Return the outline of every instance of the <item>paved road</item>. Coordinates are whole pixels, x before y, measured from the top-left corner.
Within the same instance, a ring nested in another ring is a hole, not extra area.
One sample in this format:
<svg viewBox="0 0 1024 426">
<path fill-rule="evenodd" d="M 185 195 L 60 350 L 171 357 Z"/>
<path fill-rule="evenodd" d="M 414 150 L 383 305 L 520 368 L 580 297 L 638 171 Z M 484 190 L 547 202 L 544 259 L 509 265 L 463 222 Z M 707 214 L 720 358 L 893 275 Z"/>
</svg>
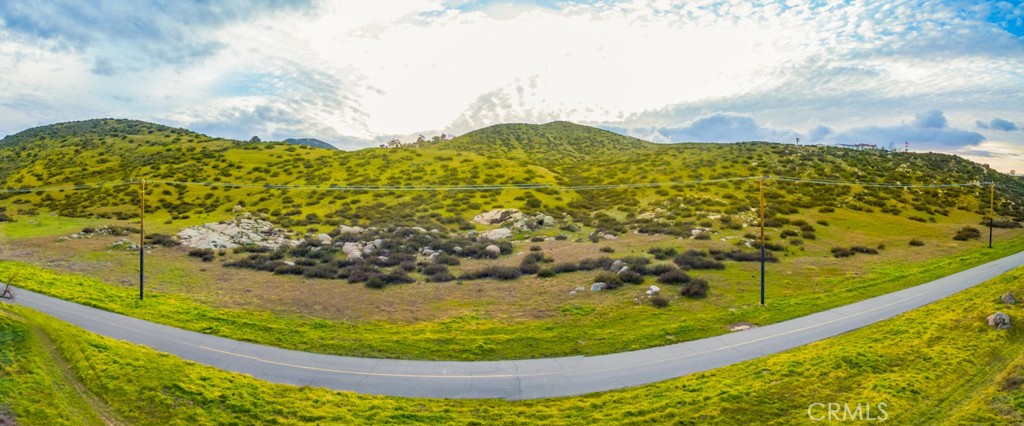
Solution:
<svg viewBox="0 0 1024 426">
<path fill-rule="evenodd" d="M 938 300 L 999 275 L 1024 263 L 1023 252 L 922 285 L 822 312 L 741 332 L 650 349 L 591 357 L 569 357 L 506 361 L 460 362 L 372 359 L 313 354 L 242 342 L 174 328 L 76 304 L 20 289 L 16 290 L 17 303 L 46 313 L 99 334 L 144 345 L 204 364 L 274 382 L 322 387 L 371 394 L 415 397 L 527 399 L 575 395 L 641 385 L 717 368 L 783 351 L 862 327 Z"/>
</svg>

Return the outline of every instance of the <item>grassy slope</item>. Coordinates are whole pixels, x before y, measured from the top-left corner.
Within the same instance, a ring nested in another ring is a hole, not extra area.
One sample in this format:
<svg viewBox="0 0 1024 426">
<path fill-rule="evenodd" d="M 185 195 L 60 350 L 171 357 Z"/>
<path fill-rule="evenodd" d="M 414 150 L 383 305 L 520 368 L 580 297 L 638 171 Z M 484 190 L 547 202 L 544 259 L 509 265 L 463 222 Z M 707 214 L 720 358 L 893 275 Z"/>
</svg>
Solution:
<svg viewBox="0 0 1024 426">
<path fill-rule="evenodd" d="M 370 396 L 312 388 L 270 384 L 185 361 L 135 345 L 100 337 L 24 308 L 5 307 L 51 335 L 82 381 L 130 422 L 138 425 L 217 424 L 630 424 L 798 424 L 808 422 L 807 410 L 810 403 L 884 404 L 891 424 L 956 424 L 967 420 L 995 423 L 1019 422 L 1023 409 L 1019 379 L 1006 389 L 1007 377 L 1021 377 L 1024 343 L 1020 325 L 1006 331 L 991 330 L 985 323 L 985 316 L 999 309 L 1019 321 L 1021 308 L 1000 304 L 997 297 L 1008 290 L 1024 295 L 1024 270 L 1019 269 L 954 296 L 878 324 L 769 357 L 651 385 L 584 396 L 520 402 L 413 399 Z M 45 365 L 45 358 L 37 354 L 15 356 L 1 382 L 39 380 L 25 365 Z M 8 402 L 28 425 L 52 414 L 33 411 L 21 398 L 7 396 Z M 0 316 L 0 336 L 27 334 L 25 324 Z"/>
<path fill-rule="evenodd" d="M 83 396 L 78 393 L 72 383 L 66 379 L 58 365 L 51 357 L 44 342 L 31 328 L 31 323 L 19 319 L 10 313 L 0 310 L 0 419 L 7 410 L 16 414 L 20 425 L 103 425 L 103 421 L 98 413 Z"/>
</svg>

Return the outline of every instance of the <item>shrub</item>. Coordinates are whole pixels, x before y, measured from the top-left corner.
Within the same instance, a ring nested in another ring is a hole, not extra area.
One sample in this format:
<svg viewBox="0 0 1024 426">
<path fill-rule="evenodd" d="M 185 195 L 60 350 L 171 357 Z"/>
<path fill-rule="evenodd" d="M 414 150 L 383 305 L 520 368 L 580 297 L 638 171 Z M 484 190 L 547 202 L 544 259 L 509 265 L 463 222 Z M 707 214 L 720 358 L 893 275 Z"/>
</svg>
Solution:
<svg viewBox="0 0 1024 426">
<path fill-rule="evenodd" d="M 615 249 L 609 246 L 605 246 L 599 249 L 599 250 L 604 253 L 614 253 L 615 251 Z"/>
<path fill-rule="evenodd" d="M 982 223 L 982 225 L 990 225 L 995 228 L 1020 228 L 1022 227 L 1021 223 L 1015 221 L 1007 220 L 993 220 L 989 221 L 986 221 L 986 223 Z"/>
<path fill-rule="evenodd" d="M 490 278 L 502 280 L 513 280 L 522 276 L 522 272 L 518 268 L 502 266 L 490 266 L 480 270 L 467 273 L 460 278 L 465 279 L 477 279 Z"/>
<path fill-rule="evenodd" d="M 433 282 L 449 282 L 455 280 L 455 277 L 450 273 L 446 271 L 446 272 L 428 276 L 426 281 Z"/>
<path fill-rule="evenodd" d="M 794 237 L 799 235 L 800 234 L 796 231 L 791 229 L 785 229 L 781 232 L 780 237 L 784 239 L 788 237 L 794 236 Z"/>
<path fill-rule="evenodd" d="M 602 272 L 595 277 L 593 282 L 598 283 L 605 283 L 605 289 L 609 290 L 621 287 L 623 283 L 620 279 L 619 276 L 614 273 L 610 272 Z"/>
<path fill-rule="evenodd" d="M 541 267 L 535 262 L 524 260 L 519 267 L 519 271 L 523 274 L 529 275 L 538 273 Z"/>
<path fill-rule="evenodd" d="M 691 298 L 702 298 L 706 297 L 709 287 L 708 283 L 705 279 L 697 278 L 682 286 L 679 293 L 683 296 Z"/>
<path fill-rule="evenodd" d="M 310 278 L 333 279 L 337 277 L 338 271 L 333 265 L 318 264 L 314 266 L 305 268 L 303 272 L 303 276 Z"/>
<path fill-rule="evenodd" d="M 211 262 L 215 257 L 215 252 L 211 249 L 193 249 L 188 252 L 188 256 L 199 258 L 205 262 Z"/>
<path fill-rule="evenodd" d="M 566 273 L 575 272 L 579 270 L 579 266 L 577 263 L 569 262 L 564 262 L 562 263 L 558 263 L 553 265 L 551 269 L 557 273 Z"/>
<path fill-rule="evenodd" d="M 922 240 L 918 239 L 913 239 L 909 241 L 909 245 L 917 247 L 924 246 L 925 244 Z"/>
<path fill-rule="evenodd" d="M 157 233 L 146 235 L 146 239 L 150 244 L 157 245 L 165 247 L 174 247 L 180 245 L 180 242 L 175 239 L 173 236 Z"/>
<path fill-rule="evenodd" d="M 657 308 L 663 308 L 669 306 L 670 303 L 669 300 L 659 295 L 655 295 L 650 298 L 651 305 Z"/>
<path fill-rule="evenodd" d="M 557 273 L 553 270 L 549 268 L 543 268 L 537 272 L 537 276 L 541 278 L 547 278 L 555 276 Z"/>
<path fill-rule="evenodd" d="M 544 260 L 544 255 L 541 253 L 529 253 L 524 257 L 523 262 L 540 262 Z"/>
<path fill-rule="evenodd" d="M 643 275 L 654 276 L 659 276 L 669 271 L 678 270 L 678 268 L 673 265 L 669 264 L 656 264 L 649 267 L 645 267 L 643 271 L 634 271 Z"/>
<path fill-rule="evenodd" d="M 975 228 L 971 227 L 964 227 L 957 231 L 957 232 L 953 239 L 959 241 L 965 241 L 969 239 L 976 239 L 980 238 L 981 234 L 979 230 Z"/>
<path fill-rule="evenodd" d="M 869 254 L 879 254 L 879 251 L 875 249 L 864 246 L 854 246 L 850 248 L 850 250 L 856 253 Z"/>
<path fill-rule="evenodd" d="M 658 276 L 657 281 L 662 284 L 682 284 L 687 283 L 691 281 L 691 277 L 687 274 L 681 270 L 675 269 L 664 273 Z"/>
<path fill-rule="evenodd" d="M 541 246 L 537 245 L 533 245 L 528 249 L 533 252 L 542 251 L 543 249 Z"/>
<path fill-rule="evenodd" d="M 629 270 L 617 275 L 619 279 L 622 283 L 634 284 L 638 284 L 643 283 L 644 279 L 642 275 L 633 271 Z"/>
<path fill-rule="evenodd" d="M 689 250 L 674 258 L 673 262 L 682 269 L 707 269 L 720 270 L 725 269 L 725 265 L 718 261 L 707 257 L 707 253 L 696 250 Z"/>
<path fill-rule="evenodd" d="M 818 211 L 821 213 L 832 213 L 836 210 L 832 207 L 828 206 L 820 207 Z"/>
<path fill-rule="evenodd" d="M 678 254 L 678 250 L 673 247 L 655 247 L 648 249 L 648 253 L 652 255 L 658 260 L 665 260 L 673 257 Z"/>
<path fill-rule="evenodd" d="M 541 242 L 545 241 L 545 238 L 541 236 L 533 236 L 530 241 L 533 242 Z"/>
<path fill-rule="evenodd" d="M 801 237 L 806 240 L 815 240 L 816 236 L 815 232 L 811 231 L 805 231 L 801 233 Z"/>
<path fill-rule="evenodd" d="M 740 262 L 759 262 L 761 259 L 761 252 L 746 252 L 738 250 L 734 250 L 725 254 L 728 259 Z M 765 252 L 765 262 L 774 263 L 779 261 L 771 252 Z"/>
<path fill-rule="evenodd" d="M 448 254 L 439 254 L 433 258 L 433 263 L 443 265 L 456 266 L 461 263 L 458 257 L 453 256 Z"/>
<path fill-rule="evenodd" d="M 578 264 L 578 270 L 587 271 L 601 269 L 606 269 L 610 267 L 614 261 L 614 260 L 607 257 L 602 257 L 598 258 L 590 258 L 582 260 Z"/>
<path fill-rule="evenodd" d="M 449 269 L 447 265 L 439 264 L 435 263 L 421 267 L 420 272 L 425 275 L 429 276 L 449 273 Z"/>
<path fill-rule="evenodd" d="M 802 246 L 804 243 L 805 242 L 801 239 L 797 238 L 794 238 L 789 240 L 789 244 L 793 246 Z"/>
<path fill-rule="evenodd" d="M 834 257 L 839 258 L 849 257 L 854 256 L 855 252 L 849 248 L 838 247 L 834 247 L 830 250 Z"/>
<path fill-rule="evenodd" d="M 282 262 L 273 270 L 274 274 L 283 275 L 303 275 L 306 268 L 300 265 L 289 265 Z"/>
<path fill-rule="evenodd" d="M 826 220 L 819 220 L 815 222 L 822 226 L 830 226 L 830 223 Z"/>
<path fill-rule="evenodd" d="M 694 236 L 695 241 L 696 240 L 710 240 L 711 238 L 710 234 L 706 232 L 701 232 Z"/>
</svg>

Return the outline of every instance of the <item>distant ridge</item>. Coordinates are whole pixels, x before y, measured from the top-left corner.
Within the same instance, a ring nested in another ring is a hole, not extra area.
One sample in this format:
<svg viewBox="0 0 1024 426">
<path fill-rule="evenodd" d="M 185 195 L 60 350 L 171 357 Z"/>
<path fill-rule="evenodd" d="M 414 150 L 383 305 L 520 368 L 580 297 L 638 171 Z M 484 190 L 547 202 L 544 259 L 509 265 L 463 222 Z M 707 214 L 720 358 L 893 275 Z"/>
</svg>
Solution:
<svg viewBox="0 0 1024 426">
<path fill-rule="evenodd" d="M 313 138 L 289 138 L 283 140 L 284 143 L 296 145 L 302 145 L 325 149 L 338 150 L 338 148 L 326 142 Z"/>
</svg>

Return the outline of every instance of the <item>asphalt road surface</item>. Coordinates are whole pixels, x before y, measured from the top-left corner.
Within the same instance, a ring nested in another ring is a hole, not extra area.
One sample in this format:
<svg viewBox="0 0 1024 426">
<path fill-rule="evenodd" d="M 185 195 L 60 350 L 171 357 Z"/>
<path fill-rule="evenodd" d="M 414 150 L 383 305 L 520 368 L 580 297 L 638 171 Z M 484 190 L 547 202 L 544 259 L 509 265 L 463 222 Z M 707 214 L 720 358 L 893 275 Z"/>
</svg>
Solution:
<svg viewBox="0 0 1024 426">
<path fill-rule="evenodd" d="M 424 361 L 358 358 L 308 353 L 237 341 L 162 325 L 76 304 L 20 289 L 15 289 L 16 303 L 35 309 L 99 334 L 148 346 L 192 361 L 278 383 L 314 386 L 370 394 L 412 397 L 526 399 L 578 395 L 652 383 L 759 358 L 830 337 L 880 321 L 948 296 L 997 276 L 1024 263 L 1022 252 L 925 284 L 833 309 L 778 323 L 710 338 L 636 351 L 589 357 L 582 356 L 523 360 L 466 362 Z"/>
</svg>

